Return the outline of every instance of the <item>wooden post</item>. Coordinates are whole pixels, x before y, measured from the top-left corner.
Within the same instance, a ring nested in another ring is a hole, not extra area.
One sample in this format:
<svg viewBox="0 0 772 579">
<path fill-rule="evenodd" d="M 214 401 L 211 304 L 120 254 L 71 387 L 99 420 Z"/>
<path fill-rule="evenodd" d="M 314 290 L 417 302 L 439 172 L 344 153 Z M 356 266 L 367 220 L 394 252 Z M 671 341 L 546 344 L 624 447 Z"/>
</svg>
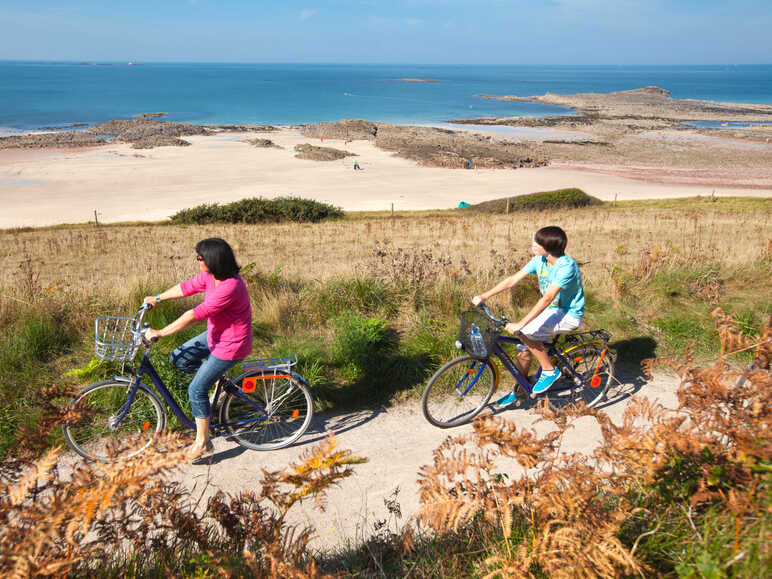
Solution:
<svg viewBox="0 0 772 579">
<path fill-rule="evenodd" d="M 509 214 L 510 212 L 510 199 L 508 196 L 506 203 L 506 214 Z"/>
<path fill-rule="evenodd" d="M 614 197 L 613 207 L 616 207 L 617 205 L 618 193 L 615 193 L 615 199 Z"/>
<path fill-rule="evenodd" d="M 391 217 L 394 218 L 394 204 L 392 201 L 391 206 Z"/>
<path fill-rule="evenodd" d="M 96 209 L 94 210 L 95 226 L 99 227 L 97 226 L 99 226 L 98 218 L 98 214 Z"/>
</svg>

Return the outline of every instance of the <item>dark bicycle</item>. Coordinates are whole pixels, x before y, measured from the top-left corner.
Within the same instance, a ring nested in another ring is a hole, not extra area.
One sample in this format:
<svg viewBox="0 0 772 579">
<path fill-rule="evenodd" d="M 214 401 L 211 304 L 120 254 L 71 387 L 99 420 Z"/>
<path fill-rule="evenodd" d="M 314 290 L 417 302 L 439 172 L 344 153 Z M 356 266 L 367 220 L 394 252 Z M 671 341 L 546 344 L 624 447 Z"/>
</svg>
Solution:
<svg viewBox="0 0 772 579">
<path fill-rule="evenodd" d="M 500 335 L 508 319 L 493 316 L 485 305 L 481 304 L 477 309 L 463 312 L 457 347 L 467 353 L 443 365 L 429 381 L 423 394 L 422 405 L 424 416 L 432 424 L 441 428 L 449 428 L 469 422 L 486 407 L 499 383 L 499 370 L 496 358 L 515 380 L 516 407 L 528 404 L 535 398 L 546 399 L 554 409 L 583 400 L 590 408 L 607 399 L 609 388 L 614 378 L 614 352 L 607 347 L 611 334 L 604 330 L 587 331 L 564 334 L 553 342 L 545 343 L 550 357 L 562 373 L 561 378 L 544 394 L 533 394 L 532 387 L 541 374 L 540 367 L 532 383 L 520 372 L 512 359 L 502 346 L 521 344 L 520 340 L 515 336 Z"/>
<path fill-rule="evenodd" d="M 195 422 L 184 413 L 154 368 L 149 357 L 152 345 L 143 335 L 148 326 L 142 321 L 150 307 L 143 304 L 135 317 L 101 316 L 95 322 L 95 349 L 98 359 L 122 362 L 125 374 L 84 388 L 70 403 L 68 410 L 69 419 L 63 425 L 64 438 L 71 448 L 83 457 L 106 462 L 116 455 L 116 449 L 129 449 L 121 457 L 134 456 L 150 446 L 166 426 L 165 402 L 184 427 L 195 430 Z M 313 402 L 305 379 L 293 370 L 297 356 L 246 360 L 242 362 L 243 373 L 233 380 L 225 372 L 217 381 L 211 398 L 212 414 L 210 425 L 212 437 L 225 436 L 252 450 L 273 450 L 293 444 L 308 429 L 313 413 Z M 140 346 L 146 347 L 137 371 L 133 371 L 128 365 L 134 358 Z M 158 393 L 141 381 L 143 376 L 148 376 Z"/>
</svg>

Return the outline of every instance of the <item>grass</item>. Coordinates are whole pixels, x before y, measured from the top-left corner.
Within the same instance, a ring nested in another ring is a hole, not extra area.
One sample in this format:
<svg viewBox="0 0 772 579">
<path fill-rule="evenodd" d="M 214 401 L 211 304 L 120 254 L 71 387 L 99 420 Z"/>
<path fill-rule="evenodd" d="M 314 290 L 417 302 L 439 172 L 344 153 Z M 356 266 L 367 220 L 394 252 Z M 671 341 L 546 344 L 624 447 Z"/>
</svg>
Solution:
<svg viewBox="0 0 772 579">
<path fill-rule="evenodd" d="M 539 226 L 558 222 L 569 234 L 568 253 L 580 263 L 588 299 L 586 326 L 609 328 L 622 361 L 635 362 L 655 354 L 672 354 L 696 339 L 698 356 L 709 357 L 715 348 L 708 311 L 716 302 L 750 326 L 772 314 L 772 304 L 763 288 L 772 275 L 772 233 L 768 225 L 772 213 L 767 200 L 706 201 L 697 198 L 677 201 L 680 209 L 642 203 L 485 215 L 456 210 L 397 214 L 393 219 L 388 212 L 347 215 L 344 219 L 317 223 L 291 223 L 203 225 L 138 224 L 99 226 L 80 225 L 0 231 L 0 410 L 7 419 L 0 430 L 0 453 L 14 444 L 16 427 L 36 415 L 27 402 L 29 391 L 54 382 L 80 386 L 109 371 L 104 365 L 87 375 L 62 376 L 69 370 L 87 367 L 93 355 L 93 318 L 104 313 L 131 314 L 145 297 L 198 273 L 193 247 L 199 239 L 215 235 L 229 239 L 240 261 L 253 304 L 255 357 L 298 353 L 300 372 L 311 379 L 319 407 L 354 406 L 417 398 L 428 375 L 453 355 L 457 318 L 472 296 L 515 271 L 528 260 L 531 234 Z M 492 300 L 492 308 L 514 318 L 525 313 L 539 296 L 536 284 L 528 282 Z M 171 349 L 203 328 L 199 327 L 159 343 L 153 360 L 184 406 L 186 380 L 170 368 L 165 358 Z M 147 318 L 155 328 L 164 325 L 197 302 L 194 298 L 166 303 Z"/>
</svg>

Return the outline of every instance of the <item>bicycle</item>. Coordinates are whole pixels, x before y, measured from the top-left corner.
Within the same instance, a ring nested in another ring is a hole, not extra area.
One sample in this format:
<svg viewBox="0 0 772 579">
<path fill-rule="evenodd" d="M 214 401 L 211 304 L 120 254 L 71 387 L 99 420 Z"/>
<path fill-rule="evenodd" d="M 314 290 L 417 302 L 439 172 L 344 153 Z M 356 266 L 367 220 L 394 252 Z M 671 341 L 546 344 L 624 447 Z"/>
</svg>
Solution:
<svg viewBox="0 0 772 579">
<path fill-rule="evenodd" d="M 166 426 L 167 416 L 164 401 L 185 428 L 195 429 L 195 422 L 182 410 L 150 361 L 151 344 L 143 335 L 150 324 L 143 324 L 144 315 L 152 308 L 145 303 L 134 317 L 100 316 L 95 322 L 95 354 L 101 360 L 121 362 L 123 375 L 87 386 L 70 403 L 67 410 L 69 417 L 63 425 L 64 438 L 72 449 L 85 458 L 107 462 L 116 455 L 115 448 L 129 448 L 121 457 L 135 456 L 150 446 Z M 224 372 L 216 382 L 211 400 L 212 414 L 210 425 L 211 437 L 226 436 L 244 447 L 255 450 L 273 450 L 285 447 L 297 441 L 307 429 L 313 416 L 313 401 L 305 379 L 293 370 L 298 356 L 246 360 L 242 362 L 243 373 L 233 380 Z M 145 351 L 136 372 L 129 365 L 142 345 Z M 156 391 L 141 381 L 144 375 L 149 377 Z"/>
<path fill-rule="evenodd" d="M 521 344 L 517 337 L 500 335 L 508 320 L 504 317 L 498 318 L 492 315 L 485 305 L 481 304 L 478 309 L 464 312 L 456 346 L 467 354 L 456 358 L 439 368 L 426 385 L 422 400 L 423 414 L 430 423 L 441 428 L 449 428 L 469 422 L 485 408 L 499 383 L 499 370 L 493 359 L 497 359 L 515 380 L 516 406 L 521 406 L 537 397 L 546 399 L 553 409 L 582 400 L 591 408 L 606 399 L 613 376 L 615 354 L 607 347 L 611 334 L 604 330 L 598 330 L 563 334 L 560 347 L 557 339 L 545 344 L 550 357 L 562 372 L 561 378 L 545 394 L 537 395 L 532 392 L 532 384 L 519 370 L 502 346 Z M 539 378 L 541 371 L 539 367 L 533 383 Z M 476 340 L 470 334 L 477 334 Z"/>
</svg>

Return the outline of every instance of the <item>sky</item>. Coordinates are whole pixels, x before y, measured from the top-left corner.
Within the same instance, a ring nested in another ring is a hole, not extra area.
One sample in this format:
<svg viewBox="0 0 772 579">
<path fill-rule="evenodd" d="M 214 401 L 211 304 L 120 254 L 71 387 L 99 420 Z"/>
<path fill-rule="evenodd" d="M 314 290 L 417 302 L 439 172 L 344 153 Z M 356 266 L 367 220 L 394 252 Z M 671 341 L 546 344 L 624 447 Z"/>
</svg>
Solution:
<svg viewBox="0 0 772 579">
<path fill-rule="evenodd" d="M 71 61 L 381 63 L 443 64 L 563 64 L 652 65 L 703 64 L 772 64 L 772 0 L 289 0 L 272 2 L 251 0 L 0 0 L 0 60 L 60 60 Z"/>
</svg>

